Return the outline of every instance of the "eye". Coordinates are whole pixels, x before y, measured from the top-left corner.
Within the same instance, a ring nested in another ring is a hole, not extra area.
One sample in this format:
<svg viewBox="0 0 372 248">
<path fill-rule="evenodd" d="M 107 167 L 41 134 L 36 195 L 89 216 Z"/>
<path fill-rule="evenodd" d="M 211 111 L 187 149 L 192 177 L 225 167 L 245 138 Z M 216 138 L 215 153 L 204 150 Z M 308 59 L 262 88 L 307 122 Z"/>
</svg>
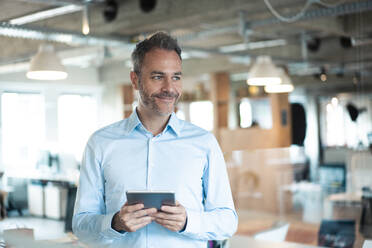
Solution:
<svg viewBox="0 0 372 248">
<path fill-rule="evenodd" d="M 163 77 L 159 75 L 156 75 L 151 78 L 155 80 L 159 80 Z"/>
<path fill-rule="evenodd" d="M 181 80 L 181 77 L 180 76 L 174 76 L 171 78 L 175 81 L 177 81 Z"/>
</svg>

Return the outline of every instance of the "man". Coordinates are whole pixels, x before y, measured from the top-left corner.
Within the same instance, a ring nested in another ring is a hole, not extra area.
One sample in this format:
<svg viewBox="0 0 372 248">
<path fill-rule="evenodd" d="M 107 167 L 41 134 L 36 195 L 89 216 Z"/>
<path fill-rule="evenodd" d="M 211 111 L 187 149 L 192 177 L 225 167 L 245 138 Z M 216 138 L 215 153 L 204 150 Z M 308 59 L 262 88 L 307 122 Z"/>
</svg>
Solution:
<svg viewBox="0 0 372 248">
<path fill-rule="evenodd" d="M 232 236 L 237 227 L 237 216 L 234 208 L 223 156 L 216 140 L 212 134 L 187 122 L 177 119 L 173 111 L 182 92 L 181 51 L 176 40 L 165 33 L 159 32 L 137 45 L 132 55 L 134 70 L 129 74 L 134 88 L 139 91 L 139 105 L 129 118 L 113 124 L 95 132 L 89 140 L 84 155 L 73 221 L 73 231 L 80 239 L 100 246 L 105 245 L 115 247 L 201 247 L 206 248 L 208 240 L 221 240 Z M 154 209 L 144 209 L 143 204 L 131 205 L 126 204 L 126 190 L 162 190 L 175 192 L 177 201 L 175 206 L 162 206 L 161 211 Z"/>
</svg>

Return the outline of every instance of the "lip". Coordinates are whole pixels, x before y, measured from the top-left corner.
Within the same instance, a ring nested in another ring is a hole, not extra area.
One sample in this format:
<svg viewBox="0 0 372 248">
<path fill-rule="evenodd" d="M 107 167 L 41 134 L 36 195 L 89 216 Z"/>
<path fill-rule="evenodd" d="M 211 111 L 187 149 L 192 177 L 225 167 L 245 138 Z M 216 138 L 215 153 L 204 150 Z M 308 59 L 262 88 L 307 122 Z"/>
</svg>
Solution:
<svg viewBox="0 0 372 248">
<path fill-rule="evenodd" d="M 161 101 L 166 103 L 170 103 L 174 102 L 174 98 L 172 97 L 156 97 L 157 99 Z"/>
</svg>

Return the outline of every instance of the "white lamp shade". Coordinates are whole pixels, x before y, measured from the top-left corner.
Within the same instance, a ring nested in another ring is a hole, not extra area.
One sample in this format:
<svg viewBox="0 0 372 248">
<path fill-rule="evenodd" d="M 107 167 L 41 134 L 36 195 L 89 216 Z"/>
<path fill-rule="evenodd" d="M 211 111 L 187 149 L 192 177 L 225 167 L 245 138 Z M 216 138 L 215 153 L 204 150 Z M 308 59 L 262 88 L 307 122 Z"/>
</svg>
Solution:
<svg viewBox="0 0 372 248">
<path fill-rule="evenodd" d="M 29 70 L 26 75 L 29 79 L 42 80 L 61 80 L 67 78 L 67 73 L 64 67 L 61 63 L 60 60 L 56 54 L 52 45 L 44 45 L 46 44 L 40 46 L 37 54 L 31 59 L 30 66 Z"/>
<path fill-rule="evenodd" d="M 254 85 L 259 86 L 272 85 L 279 84 L 281 83 L 280 72 L 278 69 L 273 63 L 270 56 L 258 56 L 255 63 L 250 70 L 249 73 L 247 81 L 248 85 Z"/>
<path fill-rule="evenodd" d="M 278 68 L 279 72 L 280 72 L 281 82 L 282 82 L 281 84 L 271 85 L 266 85 L 264 89 L 266 93 L 288 93 L 293 91 L 294 89 L 294 87 L 291 80 L 288 75 L 284 70 L 283 68 Z"/>
<path fill-rule="evenodd" d="M 269 85 L 265 86 L 264 90 L 268 93 L 288 93 L 293 91 L 294 90 L 294 86 L 291 84 L 281 84 L 277 85 Z"/>
</svg>

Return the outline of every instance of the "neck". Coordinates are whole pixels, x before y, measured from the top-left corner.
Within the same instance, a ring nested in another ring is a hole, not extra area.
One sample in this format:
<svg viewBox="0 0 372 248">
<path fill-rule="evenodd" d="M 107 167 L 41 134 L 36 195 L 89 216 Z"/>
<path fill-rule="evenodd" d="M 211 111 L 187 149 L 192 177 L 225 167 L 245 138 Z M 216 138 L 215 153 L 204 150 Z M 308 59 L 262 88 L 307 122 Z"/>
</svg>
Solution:
<svg viewBox="0 0 372 248">
<path fill-rule="evenodd" d="M 147 130 L 153 134 L 155 136 L 162 132 L 169 121 L 170 115 L 161 115 L 157 114 L 152 111 L 149 111 L 144 108 L 138 105 L 137 110 L 137 114 L 141 122 Z"/>
</svg>

